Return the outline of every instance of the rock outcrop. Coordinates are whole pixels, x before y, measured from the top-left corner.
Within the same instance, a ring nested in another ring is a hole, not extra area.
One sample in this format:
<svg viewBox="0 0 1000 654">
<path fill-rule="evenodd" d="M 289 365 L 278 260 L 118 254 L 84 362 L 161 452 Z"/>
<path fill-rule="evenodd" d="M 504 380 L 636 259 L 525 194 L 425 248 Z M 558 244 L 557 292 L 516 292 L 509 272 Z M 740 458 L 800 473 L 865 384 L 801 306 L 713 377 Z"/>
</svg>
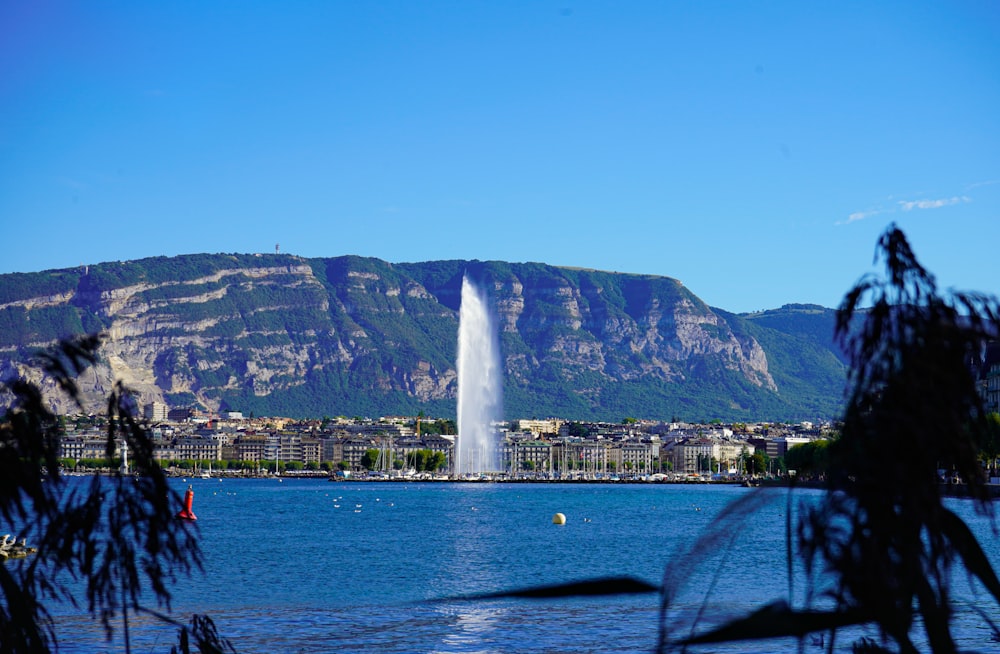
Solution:
<svg viewBox="0 0 1000 654">
<path fill-rule="evenodd" d="M 298 416 L 453 412 L 456 389 L 455 357 L 461 278 L 466 273 L 487 288 L 497 314 L 505 366 L 508 410 L 519 415 L 560 413 L 566 417 L 620 419 L 623 412 L 661 418 L 713 410 L 717 417 L 769 418 L 763 412 L 801 412 L 771 369 L 769 357 L 753 329 L 738 317 L 711 309 L 675 279 L 526 264 L 454 261 L 398 264 L 358 257 L 307 260 L 287 255 L 195 255 L 103 264 L 80 269 L 0 276 L 0 374 L 38 375 L 27 365 L 30 352 L 71 334 L 99 331 L 107 335 L 99 364 L 80 378 L 87 403 L 96 408 L 117 379 L 138 394 L 139 401 Z"/>
</svg>

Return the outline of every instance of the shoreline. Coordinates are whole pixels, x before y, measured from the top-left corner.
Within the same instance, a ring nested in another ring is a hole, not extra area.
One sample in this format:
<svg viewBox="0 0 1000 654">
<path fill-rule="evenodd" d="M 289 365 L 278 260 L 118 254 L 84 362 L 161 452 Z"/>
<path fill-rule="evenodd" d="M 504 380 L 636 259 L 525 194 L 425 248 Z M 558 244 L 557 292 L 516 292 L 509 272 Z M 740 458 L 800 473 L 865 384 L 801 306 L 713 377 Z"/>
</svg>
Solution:
<svg viewBox="0 0 1000 654">
<path fill-rule="evenodd" d="M 826 488 L 825 482 L 812 480 L 806 481 L 800 480 L 793 482 L 787 479 L 757 479 L 753 480 L 735 479 L 661 479 L 655 480 L 636 478 L 604 479 L 582 478 L 556 479 L 534 478 L 480 478 L 470 479 L 454 478 L 376 477 L 359 476 L 342 477 L 324 472 L 296 472 L 277 474 L 234 474 L 216 473 L 207 478 L 196 475 L 177 474 L 166 471 L 166 477 L 173 479 L 179 479 L 186 483 L 192 481 L 268 479 L 306 479 L 323 480 L 334 483 L 406 483 L 429 484 L 449 483 L 466 484 L 585 484 L 608 485 L 701 485 L 738 486 L 752 488 L 799 488 L 821 490 Z M 944 497 L 970 498 L 968 487 L 965 483 L 941 483 L 939 487 Z M 63 472 L 60 476 L 104 476 L 112 474 L 107 471 L 88 472 Z M 985 484 L 991 500 L 1000 499 L 1000 484 Z"/>
</svg>

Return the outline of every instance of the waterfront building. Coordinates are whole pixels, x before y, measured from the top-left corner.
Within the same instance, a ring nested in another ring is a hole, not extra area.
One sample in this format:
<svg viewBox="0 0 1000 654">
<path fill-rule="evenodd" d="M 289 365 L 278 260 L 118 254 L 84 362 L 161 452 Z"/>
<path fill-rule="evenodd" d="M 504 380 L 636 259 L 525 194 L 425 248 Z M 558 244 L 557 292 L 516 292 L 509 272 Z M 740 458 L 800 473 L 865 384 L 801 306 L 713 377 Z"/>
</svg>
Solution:
<svg viewBox="0 0 1000 654">
<path fill-rule="evenodd" d="M 154 444 L 154 448 L 153 457 L 161 466 L 170 461 L 179 460 L 174 444 L 175 440 L 171 439 Z"/>
<path fill-rule="evenodd" d="M 143 411 L 143 418 L 150 422 L 162 422 L 168 420 L 168 409 L 167 405 L 161 402 L 154 401 L 144 406 Z"/>
<path fill-rule="evenodd" d="M 722 474 L 738 474 L 742 472 L 741 463 L 743 457 L 754 454 L 755 450 L 754 446 L 747 441 L 737 440 L 725 440 L 717 443 L 716 457 L 719 462 L 717 471 Z"/>
<path fill-rule="evenodd" d="M 184 437 L 178 438 L 174 443 L 174 448 L 177 459 L 186 460 L 220 460 L 222 457 L 222 442 L 214 438 L 194 435 L 196 436 Z"/>
<path fill-rule="evenodd" d="M 321 463 L 323 460 L 324 438 L 312 436 L 302 438 L 301 445 L 302 458 L 301 460 L 304 464 L 317 463 Z"/>
<path fill-rule="evenodd" d="M 247 461 L 280 461 L 284 463 L 300 463 L 304 465 L 311 463 L 318 463 L 324 460 L 324 440 L 306 432 L 302 432 L 290 431 L 247 433 L 239 436 L 233 443 L 233 453 L 237 459 Z"/>
<path fill-rule="evenodd" d="M 743 455 L 752 455 L 755 450 L 754 445 L 746 441 L 731 438 L 698 436 L 682 439 L 676 442 L 669 448 L 672 452 L 674 471 L 681 474 L 701 474 L 712 473 L 735 474 L 740 470 L 740 460 Z"/>
<path fill-rule="evenodd" d="M 349 470 L 362 470 L 362 458 L 368 449 L 373 449 L 374 444 L 367 439 L 359 436 L 352 436 L 341 440 L 340 446 L 342 458 L 334 463 L 346 462 L 349 466 Z"/>
<path fill-rule="evenodd" d="M 403 468 L 408 468 L 413 467 L 412 463 L 415 459 L 415 453 L 423 448 L 423 441 L 415 436 L 401 437 L 393 441 L 392 452 L 389 463 L 394 465 L 396 461 L 400 461 Z"/>
<path fill-rule="evenodd" d="M 616 469 L 620 471 L 629 471 L 633 473 L 645 473 L 653 470 L 653 460 L 659 458 L 659 442 L 645 441 L 627 441 L 618 444 L 612 449 L 615 459 Z"/>
<path fill-rule="evenodd" d="M 70 459 L 77 461 L 85 457 L 83 455 L 85 444 L 85 437 L 81 435 L 68 435 L 60 440 L 60 458 Z"/>
<path fill-rule="evenodd" d="M 560 433 L 560 428 L 565 421 L 554 419 L 541 420 L 535 419 L 520 419 L 516 421 L 520 431 L 529 432 L 537 438 L 542 435 L 556 435 Z"/>
<path fill-rule="evenodd" d="M 553 471 L 557 470 L 561 476 L 587 477 L 599 474 L 603 475 L 609 473 L 609 462 L 617 465 L 617 460 L 608 455 L 613 445 L 606 441 L 575 439 L 565 439 L 555 444 L 552 457 L 553 463 Z"/>
<path fill-rule="evenodd" d="M 553 451 L 553 443 L 538 439 L 508 439 L 501 445 L 501 467 L 513 476 L 521 476 L 524 472 L 545 473 L 550 473 L 552 469 Z"/>
<path fill-rule="evenodd" d="M 773 439 L 776 446 L 776 457 L 782 457 L 786 454 L 788 450 L 797 445 L 810 442 L 815 439 L 802 436 L 785 436 L 785 437 Z"/>
<path fill-rule="evenodd" d="M 61 439 L 60 444 L 59 458 L 71 459 L 75 461 L 86 460 L 97 460 L 104 459 L 106 455 L 107 437 L 96 433 L 83 433 L 85 434 L 67 435 Z M 121 447 L 120 442 L 116 442 L 114 457 L 120 456 Z"/>
<path fill-rule="evenodd" d="M 282 460 L 281 444 L 281 439 L 277 433 L 269 433 L 266 438 L 264 450 L 264 458 L 268 460 L 277 462 Z"/>
<path fill-rule="evenodd" d="M 223 457 L 234 460 L 243 461 L 250 461 L 258 463 L 266 458 L 265 454 L 267 442 L 267 433 L 247 432 L 237 436 L 227 448 L 223 448 Z"/>
<path fill-rule="evenodd" d="M 328 461 L 337 464 L 344 460 L 343 453 L 343 436 L 334 436 L 328 435 L 320 439 L 322 451 L 321 457 L 321 461 Z"/>
<path fill-rule="evenodd" d="M 771 438 L 751 438 L 747 441 L 757 450 L 762 450 L 768 457 L 773 459 L 784 456 L 790 448 L 802 443 L 810 442 L 813 438 L 801 436 L 780 436 Z"/>
<path fill-rule="evenodd" d="M 681 474 L 700 474 L 710 472 L 714 443 L 711 439 L 702 437 L 692 437 L 675 442 L 672 447 L 674 472 Z"/>
<path fill-rule="evenodd" d="M 431 434 L 426 434 L 421 437 L 424 449 L 428 449 L 435 453 L 441 452 L 445 457 L 447 469 L 451 470 L 452 466 L 455 440 L 455 436 L 451 435 Z"/>
</svg>

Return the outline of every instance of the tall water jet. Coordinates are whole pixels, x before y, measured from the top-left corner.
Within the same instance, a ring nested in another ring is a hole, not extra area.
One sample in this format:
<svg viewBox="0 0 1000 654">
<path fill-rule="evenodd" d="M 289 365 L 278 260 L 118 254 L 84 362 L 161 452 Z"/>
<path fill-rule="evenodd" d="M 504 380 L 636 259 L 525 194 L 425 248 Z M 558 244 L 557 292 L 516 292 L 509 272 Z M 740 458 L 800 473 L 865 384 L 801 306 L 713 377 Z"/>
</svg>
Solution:
<svg viewBox="0 0 1000 654">
<path fill-rule="evenodd" d="M 458 476 L 497 471 L 497 439 L 493 424 L 500 418 L 502 409 L 502 377 L 496 322 L 485 293 L 464 276 L 462 285 L 460 309 L 457 370 L 458 376 L 458 432 L 453 472 Z"/>
</svg>

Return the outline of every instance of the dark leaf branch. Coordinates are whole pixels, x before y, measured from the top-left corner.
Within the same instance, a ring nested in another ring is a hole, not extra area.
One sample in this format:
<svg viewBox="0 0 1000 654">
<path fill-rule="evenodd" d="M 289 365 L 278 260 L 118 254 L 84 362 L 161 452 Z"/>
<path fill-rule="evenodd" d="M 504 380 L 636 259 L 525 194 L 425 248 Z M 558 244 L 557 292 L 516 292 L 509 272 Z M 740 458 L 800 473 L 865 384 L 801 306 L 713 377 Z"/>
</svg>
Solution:
<svg viewBox="0 0 1000 654">
<path fill-rule="evenodd" d="M 982 294 L 954 292 L 942 296 L 933 277 L 920 265 L 901 230 L 893 226 L 880 238 L 876 260 L 885 263 L 885 277 L 865 276 L 846 295 L 837 315 L 835 338 L 849 355 L 848 398 L 840 434 L 828 447 L 827 491 L 817 503 L 803 504 L 796 529 L 798 550 L 811 587 L 821 575 L 832 575 L 832 610 L 797 609 L 780 602 L 702 634 L 675 640 L 661 637 L 661 649 L 699 644 L 830 632 L 830 644 L 839 630 L 852 625 L 871 624 L 900 652 L 916 652 L 912 633 L 920 623 L 927 646 L 936 654 L 956 651 L 951 629 L 954 610 L 950 587 L 952 567 L 958 562 L 1000 603 L 1000 581 L 967 524 L 944 506 L 938 470 L 961 478 L 982 512 L 992 515 L 979 446 L 996 441 L 997 421 L 986 414 L 973 372 L 986 344 L 1000 335 L 1000 310 L 996 299 Z M 889 651 L 866 638 L 853 644 L 856 651 Z M 670 600 L 675 580 L 665 576 L 664 603 Z"/>
<path fill-rule="evenodd" d="M 436 602 L 473 601 L 488 599 L 508 599 L 512 598 L 531 599 L 562 599 L 575 597 L 647 594 L 659 592 L 659 587 L 632 577 L 607 577 L 566 583 L 470 595 L 457 596 L 435 600 Z"/>
<path fill-rule="evenodd" d="M 77 606 L 76 589 L 81 586 L 87 612 L 101 623 L 109 640 L 120 623 L 126 652 L 129 648 L 130 615 L 147 610 L 141 602 L 148 592 L 157 606 L 171 609 L 171 586 L 179 577 L 201 569 L 202 557 L 192 526 L 172 519 L 182 502 L 157 463 L 150 437 L 135 418 L 135 401 L 126 387 L 117 383 L 107 402 L 108 428 L 105 446 L 106 458 L 113 460 L 117 452 L 130 452 L 129 470 L 117 469 L 105 477 L 95 476 L 82 484 L 70 483 L 60 475 L 58 457 L 63 432 L 58 418 L 48 410 L 37 387 L 20 379 L 4 383 L 13 400 L 0 427 L 0 515 L 7 524 L 22 525 L 23 534 L 31 534 L 39 552 L 19 566 L 0 566 L 0 652 L 48 652 L 57 648 L 57 633 L 47 602 L 64 602 Z M 100 336 L 88 336 L 64 341 L 51 351 L 39 355 L 38 362 L 57 387 L 80 406 L 79 391 L 74 377 L 96 362 Z M 181 626 L 176 652 L 233 652 L 232 646 L 221 638 L 208 616 L 196 616 L 190 626 Z"/>
</svg>

